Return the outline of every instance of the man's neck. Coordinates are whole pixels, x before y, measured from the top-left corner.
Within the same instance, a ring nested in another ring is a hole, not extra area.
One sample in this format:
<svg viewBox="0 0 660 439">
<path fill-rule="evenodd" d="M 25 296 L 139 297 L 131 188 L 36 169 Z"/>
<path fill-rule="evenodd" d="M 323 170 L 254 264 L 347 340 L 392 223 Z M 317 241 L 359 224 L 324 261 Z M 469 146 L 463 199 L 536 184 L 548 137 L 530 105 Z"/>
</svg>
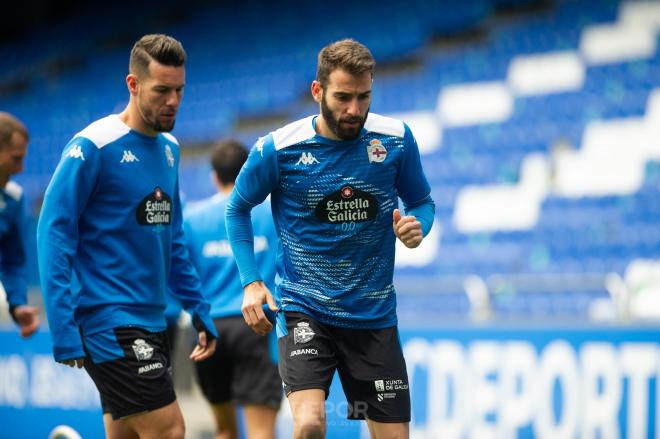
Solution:
<svg viewBox="0 0 660 439">
<path fill-rule="evenodd" d="M 0 173 L 0 189 L 4 189 L 7 185 L 10 179 L 10 174 Z"/>
<path fill-rule="evenodd" d="M 321 136 L 333 140 L 341 140 L 328 126 L 322 114 L 319 114 L 316 119 L 315 128 L 316 133 Z"/>
<path fill-rule="evenodd" d="M 144 123 L 144 121 L 136 105 L 129 101 L 129 103 L 122 113 L 119 114 L 119 119 L 131 129 L 145 135 L 152 137 L 156 137 L 159 133 L 151 127 Z"/>
<path fill-rule="evenodd" d="M 234 184 L 222 184 L 218 186 L 218 192 L 224 195 L 230 195 L 234 187 Z"/>
</svg>

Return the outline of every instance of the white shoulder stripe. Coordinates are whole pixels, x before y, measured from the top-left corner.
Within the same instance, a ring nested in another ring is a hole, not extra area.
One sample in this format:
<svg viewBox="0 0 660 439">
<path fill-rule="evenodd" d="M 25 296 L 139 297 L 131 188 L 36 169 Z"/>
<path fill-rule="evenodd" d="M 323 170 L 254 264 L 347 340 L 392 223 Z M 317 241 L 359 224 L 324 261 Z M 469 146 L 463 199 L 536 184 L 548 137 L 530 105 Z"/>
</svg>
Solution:
<svg viewBox="0 0 660 439">
<path fill-rule="evenodd" d="M 117 114 L 113 114 L 94 122 L 78 133 L 73 137 L 83 137 L 88 139 L 94 143 L 99 149 L 108 144 L 113 142 L 126 134 L 130 131 L 130 128 L 120 120 Z"/>
<path fill-rule="evenodd" d="M 170 141 L 176 144 L 177 145 L 179 145 L 179 143 L 177 139 L 172 134 L 167 132 L 162 132 L 163 136 L 167 138 Z"/>
<path fill-rule="evenodd" d="M 368 132 L 376 132 L 381 134 L 394 136 L 402 138 L 405 136 L 405 127 L 403 122 L 399 120 L 373 113 L 370 113 L 367 118 L 364 127 Z"/>
<path fill-rule="evenodd" d="M 286 147 L 291 146 L 308 139 L 314 136 L 316 133 L 313 126 L 313 118 L 316 116 L 311 116 L 291 123 L 273 132 L 273 138 L 275 149 L 278 150 Z"/>
<path fill-rule="evenodd" d="M 20 185 L 15 182 L 10 180 L 6 185 L 5 187 L 5 191 L 6 193 L 17 201 L 21 199 L 23 193 L 23 189 Z"/>
</svg>

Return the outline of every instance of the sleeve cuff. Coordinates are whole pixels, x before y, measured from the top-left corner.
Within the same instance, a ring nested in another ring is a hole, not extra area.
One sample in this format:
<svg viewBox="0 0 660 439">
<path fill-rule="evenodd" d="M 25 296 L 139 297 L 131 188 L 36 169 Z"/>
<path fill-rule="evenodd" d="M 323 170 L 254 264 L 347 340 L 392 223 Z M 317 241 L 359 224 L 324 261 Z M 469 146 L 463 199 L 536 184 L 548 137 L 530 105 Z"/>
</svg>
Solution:
<svg viewBox="0 0 660 439">
<path fill-rule="evenodd" d="M 193 325 L 198 332 L 205 332 L 209 340 L 217 338 L 218 334 L 215 325 L 212 320 L 208 315 L 203 318 L 198 315 L 199 314 L 194 314 L 192 320 Z"/>
</svg>

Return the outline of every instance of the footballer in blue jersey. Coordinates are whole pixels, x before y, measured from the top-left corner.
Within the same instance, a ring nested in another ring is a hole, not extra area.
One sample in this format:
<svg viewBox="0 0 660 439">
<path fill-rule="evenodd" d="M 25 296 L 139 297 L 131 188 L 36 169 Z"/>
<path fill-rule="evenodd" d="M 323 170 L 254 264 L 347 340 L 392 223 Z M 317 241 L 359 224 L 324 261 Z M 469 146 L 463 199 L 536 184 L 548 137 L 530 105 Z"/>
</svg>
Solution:
<svg viewBox="0 0 660 439">
<path fill-rule="evenodd" d="M 0 280 L 5 291 L 11 315 L 14 320 L 19 326 L 21 336 L 28 337 L 38 329 L 39 321 L 37 308 L 28 305 L 27 294 L 27 285 L 25 267 L 26 263 L 25 200 L 21 186 L 10 180 L 12 176 L 22 172 L 29 139 L 28 131 L 22 123 L 14 116 L 5 112 L 0 112 Z"/>
<path fill-rule="evenodd" d="M 55 360 L 73 366 L 84 367 L 99 390 L 107 437 L 184 437 L 184 423 L 174 392 L 170 370 L 170 357 L 165 334 L 165 297 L 169 287 L 192 317 L 200 338 L 190 358 L 199 362 L 213 354 L 217 334 L 209 313 L 210 307 L 201 294 L 199 278 L 190 262 L 184 236 L 178 181 L 179 147 L 177 140 L 170 135 L 181 100 L 185 81 L 185 52 L 180 42 L 166 35 L 145 35 L 133 45 L 126 81 L 130 97 L 125 111 L 99 119 L 74 136 L 66 146 L 46 192 L 38 227 L 38 248 L 42 290 L 53 341 Z M 70 289 L 72 271 L 76 274 L 80 287 L 72 293 Z"/>
<path fill-rule="evenodd" d="M 227 229 L 244 287 L 243 315 L 247 323 L 260 335 L 273 329 L 262 310 L 262 303 L 278 310 L 277 320 L 280 374 L 294 416 L 294 437 L 321 437 L 325 432 L 323 406 L 335 369 L 339 374 L 348 401 L 350 419 L 367 419 L 372 437 L 407 437 L 410 417 L 410 401 L 406 368 L 398 336 L 393 275 L 395 242 L 397 238 L 410 248 L 417 247 L 430 230 L 434 219 L 434 206 L 429 185 L 422 170 L 418 147 L 410 130 L 403 122 L 369 112 L 375 61 L 367 48 L 354 40 L 343 40 L 325 47 L 319 54 L 317 76 L 310 90 L 320 109 L 320 114 L 294 122 L 258 140 L 238 178 L 227 209 Z M 264 283 L 253 255 L 250 210 L 264 200 L 271 193 L 273 217 L 280 240 L 278 272 L 281 280 L 277 288 L 278 303 Z M 399 199 L 403 201 L 405 215 L 398 209 Z"/>
<path fill-rule="evenodd" d="M 282 388 L 276 364 L 270 351 L 270 340 L 255 333 L 244 323 L 241 310 L 243 290 L 225 227 L 225 213 L 228 197 L 232 190 L 237 176 L 248 155 L 246 148 L 236 140 L 225 140 L 214 145 L 211 155 L 214 182 L 218 193 L 207 199 L 197 203 L 184 212 L 184 228 L 192 261 L 200 276 L 202 283 L 202 292 L 211 305 L 211 315 L 218 331 L 217 350 L 209 359 L 195 364 L 201 389 L 212 409 L 216 422 L 216 437 L 238 438 L 238 424 L 235 405 L 242 406 L 247 437 L 253 438 L 274 438 L 276 417 L 282 396 Z M 268 288 L 274 288 L 276 255 L 278 242 L 271 214 L 270 203 L 266 201 L 253 209 L 251 223 L 254 234 L 254 252 L 257 264 Z"/>
</svg>

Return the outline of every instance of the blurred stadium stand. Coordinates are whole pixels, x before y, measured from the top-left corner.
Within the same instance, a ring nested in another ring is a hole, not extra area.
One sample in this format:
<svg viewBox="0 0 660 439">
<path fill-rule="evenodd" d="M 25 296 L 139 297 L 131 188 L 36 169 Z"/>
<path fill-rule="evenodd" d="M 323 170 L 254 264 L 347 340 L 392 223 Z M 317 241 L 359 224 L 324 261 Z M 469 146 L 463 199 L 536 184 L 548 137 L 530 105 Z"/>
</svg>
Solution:
<svg viewBox="0 0 660 439">
<path fill-rule="evenodd" d="M 398 249 L 396 283 L 402 324 L 477 319 L 573 319 L 660 318 L 660 311 L 646 304 L 659 302 L 660 218 L 660 58 L 657 48 L 660 6 L 658 2 L 622 2 L 611 0 L 472 0 L 432 0 L 363 2 L 335 1 L 328 8 L 297 0 L 286 2 L 286 7 L 268 1 L 248 0 L 238 3 L 205 6 L 180 12 L 175 2 L 163 2 L 159 8 L 144 8 L 130 14 L 118 7 L 106 10 L 82 4 L 77 12 L 0 45 L 0 109 L 17 114 L 29 127 L 32 138 L 25 174 L 17 180 L 24 185 L 35 220 L 40 199 L 65 143 L 89 122 L 124 107 L 127 97 L 124 83 L 130 46 L 142 33 L 158 31 L 172 34 L 183 42 L 188 54 L 186 93 L 175 132 L 185 149 L 181 169 L 182 188 L 189 202 L 210 195 L 206 147 L 219 137 L 236 136 L 250 144 L 260 135 L 298 117 L 319 111 L 308 97 L 318 49 L 330 41 L 349 36 L 369 45 L 379 63 L 371 110 L 407 120 L 418 139 L 438 210 L 433 232 L 417 252 Z M 36 264 L 32 248 L 32 280 L 36 285 Z"/>
</svg>

